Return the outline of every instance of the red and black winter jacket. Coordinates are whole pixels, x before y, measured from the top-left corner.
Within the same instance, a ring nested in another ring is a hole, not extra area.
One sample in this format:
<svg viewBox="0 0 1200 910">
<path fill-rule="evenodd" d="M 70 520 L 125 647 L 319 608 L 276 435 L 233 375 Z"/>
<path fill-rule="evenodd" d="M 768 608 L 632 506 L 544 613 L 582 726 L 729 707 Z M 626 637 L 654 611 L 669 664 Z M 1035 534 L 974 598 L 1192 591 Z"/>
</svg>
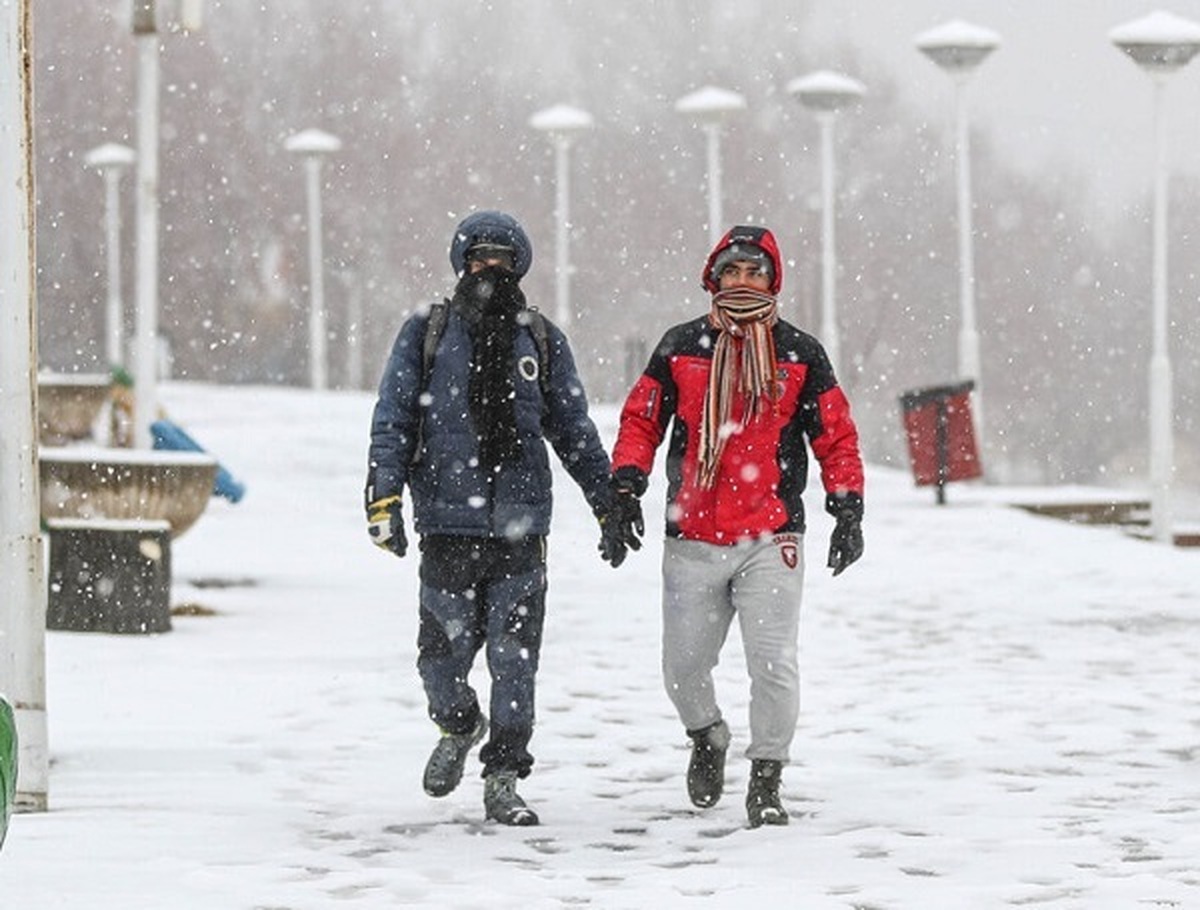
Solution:
<svg viewBox="0 0 1200 910">
<path fill-rule="evenodd" d="M 722 544 L 778 533 L 805 531 L 803 497 L 808 469 L 806 442 L 819 462 L 828 509 L 836 514 L 843 507 L 861 513 L 864 478 L 856 428 L 823 346 L 812 336 L 781 319 L 773 327 L 780 391 L 777 407 L 763 406 L 756 418 L 729 438 L 719 463 L 716 483 L 708 490 L 698 483 L 700 424 L 717 334 L 707 315 L 673 327 L 663 337 L 624 404 L 612 462 L 616 477 L 649 477 L 658 447 L 671 430 L 667 458 L 668 494 L 666 532 L 670 536 Z M 762 244 L 776 262 L 775 282 L 777 290 L 782 262 L 772 244 Z M 742 415 L 735 410 L 731 417 L 740 424 Z"/>
<path fill-rule="evenodd" d="M 750 424 L 729 438 L 719 465 L 716 482 L 710 490 L 699 487 L 697 459 L 700 424 L 716 333 L 705 316 L 672 328 L 665 335 L 624 404 L 612 465 L 619 476 L 624 468 L 635 468 L 644 476 L 651 474 L 656 450 L 671 429 L 666 465 L 668 478 L 667 535 L 730 545 L 743 539 L 784 532 L 804 533 L 805 523 L 802 495 L 807 482 L 808 461 L 806 439 L 819 463 L 826 493 L 837 497 L 851 492 L 862 502 L 863 476 L 857 433 L 846 398 L 836 382 L 824 350 L 814 338 L 781 319 L 773 329 L 782 391 L 777 412 L 766 406 Z"/>
</svg>

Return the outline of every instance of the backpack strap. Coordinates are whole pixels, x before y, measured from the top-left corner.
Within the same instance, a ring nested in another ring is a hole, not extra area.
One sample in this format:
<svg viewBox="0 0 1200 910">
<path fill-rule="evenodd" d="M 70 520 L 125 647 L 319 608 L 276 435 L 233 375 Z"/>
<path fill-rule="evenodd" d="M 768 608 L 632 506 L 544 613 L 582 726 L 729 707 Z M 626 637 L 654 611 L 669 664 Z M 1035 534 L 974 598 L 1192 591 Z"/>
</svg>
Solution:
<svg viewBox="0 0 1200 910">
<path fill-rule="evenodd" d="M 411 462 L 414 465 L 421 460 L 424 446 L 424 426 L 426 414 L 426 407 L 420 400 L 428 386 L 433 363 L 439 342 L 447 324 L 449 312 L 449 300 L 438 303 L 434 303 L 430 306 L 429 315 L 423 340 L 421 377 L 418 399 L 418 422 L 415 445 Z"/>
<path fill-rule="evenodd" d="M 544 316 L 534 307 L 530 307 L 528 326 L 534 339 L 538 351 L 539 361 L 539 382 L 544 399 L 548 399 L 550 395 L 550 350 L 547 324 Z"/>
<path fill-rule="evenodd" d="M 433 362 L 439 342 L 447 324 L 449 312 L 449 300 L 441 303 L 435 303 L 431 305 L 423 343 L 422 358 L 421 391 L 425 391 L 428 385 Z"/>
</svg>

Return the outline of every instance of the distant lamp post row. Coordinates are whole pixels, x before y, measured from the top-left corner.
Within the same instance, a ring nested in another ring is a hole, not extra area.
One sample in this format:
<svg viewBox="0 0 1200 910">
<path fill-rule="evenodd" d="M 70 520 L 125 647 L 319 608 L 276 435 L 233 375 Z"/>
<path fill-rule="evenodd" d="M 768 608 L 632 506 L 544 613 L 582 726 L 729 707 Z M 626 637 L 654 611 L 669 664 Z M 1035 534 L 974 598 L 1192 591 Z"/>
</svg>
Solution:
<svg viewBox="0 0 1200 910">
<path fill-rule="evenodd" d="M 342 146 L 340 139 L 326 132 L 316 129 L 308 129 L 290 136 L 284 143 L 286 150 L 304 158 L 308 220 L 307 226 L 309 259 L 310 308 L 309 317 L 309 351 L 310 385 L 315 391 L 328 389 L 326 312 L 324 300 L 324 281 L 322 227 L 321 168 L 324 157 L 340 150 Z"/>
<path fill-rule="evenodd" d="M 958 367 L 961 378 L 973 379 L 975 386 L 974 417 L 979 436 L 982 441 L 985 426 L 983 384 L 979 336 L 976 319 L 973 238 L 973 212 L 966 89 L 968 81 L 978 67 L 1000 44 L 1000 37 L 992 31 L 957 19 L 917 35 L 915 41 L 916 48 L 950 75 L 955 82 L 957 197 L 959 266 L 960 329 L 958 349 Z"/>
<path fill-rule="evenodd" d="M 291 137 L 284 143 L 287 150 L 304 156 L 307 181 L 310 284 L 310 371 L 312 387 L 322 389 L 327 387 L 325 309 L 324 305 L 321 228 L 320 167 L 323 156 L 340 149 L 341 143 L 336 137 L 318 130 L 307 130 Z M 90 150 L 85 157 L 85 164 L 100 171 L 105 181 L 106 321 L 105 355 L 109 366 L 124 364 L 122 323 L 123 319 L 123 300 L 120 258 L 121 222 L 119 196 L 119 184 L 122 173 L 138 159 L 136 153 L 125 145 L 107 143 Z M 146 373 L 139 352 L 138 374 Z M 142 282 L 140 300 L 143 304 L 147 286 Z M 139 326 L 146 327 L 145 317 L 140 313 Z M 144 263 L 139 260 L 139 276 Z M 138 198 L 145 204 L 146 200 L 140 193 Z"/>
<path fill-rule="evenodd" d="M 822 128 L 823 192 L 823 308 L 822 334 L 836 371 L 839 358 L 839 344 L 835 303 L 836 255 L 834 237 L 834 178 L 832 120 L 837 110 L 860 97 L 866 89 L 855 80 L 826 70 L 792 82 L 788 88 L 804 104 L 816 112 Z M 593 125 L 592 117 L 580 109 L 564 105 L 557 105 L 537 112 L 530 120 L 531 126 L 550 135 L 556 154 L 556 317 L 560 325 L 568 326 L 572 319 L 569 297 L 570 262 L 569 257 L 569 181 L 568 152 L 574 135 Z M 731 114 L 746 109 L 745 97 L 735 92 L 712 86 L 705 86 L 680 98 L 675 105 L 676 111 L 697 121 L 706 136 L 708 231 L 710 244 L 716 244 L 723 232 L 720 139 L 722 122 Z"/>
<path fill-rule="evenodd" d="M 1151 528 L 1155 541 L 1172 541 L 1171 493 L 1174 458 L 1173 431 L 1172 374 L 1169 356 L 1167 282 L 1168 160 L 1163 97 L 1166 79 L 1189 63 L 1200 50 L 1200 24 L 1165 12 L 1157 12 L 1113 29 L 1109 34 L 1110 41 L 1152 77 L 1154 89 L 1153 122 L 1154 148 L 1153 184 L 1152 352 L 1149 368 Z"/>
<path fill-rule="evenodd" d="M 865 87 L 854 79 L 825 70 L 792 81 L 787 88 L 803 105 L 816 113 L 821 128 L 822 142 L 822 315 L 821 336 L 836 372 L 839 366 L 840 346 L 835 300 L 836 264 L 833 140 L 833 119 L 838 110 L 862 97 Z M 716 245 L 725 228 L 722 210 L 720 136 L 722 123 L 731 114 L 745 109 L 747 103 L 741 94 L 712 86 L 706 86 L 678 99 L 675 110 L 696 120 L 706 135 L 708 191 L 708 228 L 710 245 Z"/>
<path fill-rule="evenodd" d="M 960 21 L 952 21 L 915 37 L 916 47 L 952 76 L 956 84 L 956 150 L 958 197 L 960 315 L 959 372 L 981 384 L 981 361 L 975 311 L 972 210 L 970 183 L 969 138 L 964 87 L 970 75 L 1001 42 L 997 33 Z M 837 112 L 865 95 L 865 87 L 855 79 L 824 69 L 790 81 L 786 90 L 816 115 L 821 131 L 822 201 L 822 295 L 820 335 L 836 374 L 841 368 L 840 336 L 836 303 L 837 256 L 836 245 L 834 126 Z M 716 243 L 721 231 L 719 127 L 724 116 L 745 106 L 740 95 L 709 86 L 683 97 L 676 104 L 676 110 L 699 118 L 708 138 L 709 214 L 710 242 Z M 977 394 L 976 420 L 982 434 L 982 396 Z"/>
</svg>

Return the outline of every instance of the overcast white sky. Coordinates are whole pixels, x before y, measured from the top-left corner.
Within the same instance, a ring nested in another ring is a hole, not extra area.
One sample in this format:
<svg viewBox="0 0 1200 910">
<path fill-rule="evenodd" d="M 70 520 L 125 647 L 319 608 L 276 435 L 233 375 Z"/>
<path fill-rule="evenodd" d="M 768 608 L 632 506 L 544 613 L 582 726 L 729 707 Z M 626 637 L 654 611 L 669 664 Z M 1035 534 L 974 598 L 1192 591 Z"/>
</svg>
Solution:
<svg viewBox="0 0 1200 910">
<path fill-rule="evenodd" d="M 858 0 L 819 0 L 812 20 L 831 56 L 830 68 L 841 66 L 837 46 L 847 42 L 874 56 L 895 73 L 905 98 L 949 122 L 953 115 L 953 83 L 912 46 L 914 35 L 951 19 L 961 19 L 999 32 L 1003 43 L 978 72 L 971 86 L 971 119 L 996 137 L 1017 163 L 1031 168 L 1066 167 L 1085 173 L 1095 184 L 1098 198 L 1117 209 L 1135 193 L 1150 193 L 1152 81 L 1112 46 L 1107 37 L 1112 28 L 1160 9 L 1200 22 L 1200 1 L 1178 0 L 1170 5 L 1148 0 Z M 1168 82 L 1167 103 L 1172 170 L 1200 174 L 1200 63 L 1198 59 Z"/>
</svg>

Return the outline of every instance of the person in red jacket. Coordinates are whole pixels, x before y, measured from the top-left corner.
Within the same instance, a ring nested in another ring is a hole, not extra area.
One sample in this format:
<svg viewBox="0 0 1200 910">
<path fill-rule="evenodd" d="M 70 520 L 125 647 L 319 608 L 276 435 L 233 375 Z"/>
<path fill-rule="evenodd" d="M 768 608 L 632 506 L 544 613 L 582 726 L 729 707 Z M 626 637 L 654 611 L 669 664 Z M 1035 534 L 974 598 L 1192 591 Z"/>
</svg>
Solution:
<svg viewBox="0 0 1200 910">
<path fill-rule="evenodd" d="M 666 537 L 663 558 L 663 669 L 665 686 L 692 743 L 687 779 L 689 797 L 698 808 L 715 805 L 723 793 L 726 752 L 732 738 L 715 696 L 712 673 L 735 615 L 739 622 L 750 681 L 750 776 L 746 804 L 750 826 L 789 822 L 778 793 L 782 768 L 788 760 L 799 711 L 798 634 L 803 578 L 804 492 L 808 468 L 807 444 L 819 463 L 828 512 L 835 518 L 827 562 L 836 576 L 862 555 L 863 471 L 856 428 L 823 346 L 812 336 L 779 317 L 777 299 L 782 283 L 782 259 L 774 236 L 761 226 L 736 226 L 719 241 L 705 264 L 702 280 L 713 299 L 709 313 L 667 330 L 624 404 L 612 459 L 614 504 L 603 525 L 602 555 L 617 566 L 644 531 L 639 500 L 646 489 L 658 447 L 668 436 Z"/>
</svg>

